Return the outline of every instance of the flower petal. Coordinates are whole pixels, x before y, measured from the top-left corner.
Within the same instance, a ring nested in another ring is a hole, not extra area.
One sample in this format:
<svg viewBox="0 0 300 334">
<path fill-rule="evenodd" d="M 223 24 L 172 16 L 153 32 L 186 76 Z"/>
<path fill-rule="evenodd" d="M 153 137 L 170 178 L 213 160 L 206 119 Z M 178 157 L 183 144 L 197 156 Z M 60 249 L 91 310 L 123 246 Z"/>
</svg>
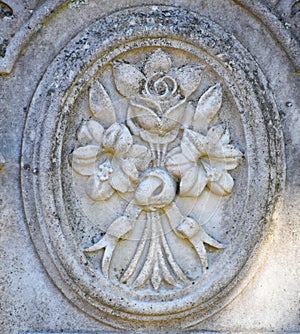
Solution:
<svg viewBox="0 0 300 334">
<path fill-rule="evenodd" d="M 131 182 L 129 178 L 121 169 L 120 164 L 121 164 L 118 160 L 114 159 L 112 161 L 113 171 L 112 175 L 110 179 L 110 183 L 113 188 L 119 192 L 124 193 L 134 190 L 133 189 Z"/>
<path fill-rule="evenodd" d="M 189 129 L 185 129 L 182 139 L 181 144 L 181 148 L 183 153 L 190 161 L 195 162 L 199 159 L 200 156 L 206 154 L 207 139 L 203 136 L 196 132 Z"/>
<path fill-rule="evenodd" d="M 224 196 L 228 195 L 232 192 L 233 184 L 234 186 L 234 181 L 230 174 L 229 174 L 226 172 L 224 172 L 219 180 L 217 181 L 208 182 L 208 188 L 215 194 L 219 196 Z"/>
<path fill-rule="evenodd" d="M 93 174 L 95 168 L 95 164 L 98 153 L 100 153 L 100 149 L 99 146 L 95 145 L 88 145 L 86 146 L 77 148 L 73 153 L 72 158 L 72 166 L 73 170 L 80 174 L 84 176 L 88 176 Z"/>
<path fill-rule="evenodd" d="M 187 173 L 184 174 L 180 184 L 180 196 L 189 197 L 199 197 L 203 191 L 207 183 L 207 179 L 205 171 L 201 165 L 195 167 L 190 169 Z"/>
<path fill-rule="evenodd" d="M 92 175 L 88 180 L 86 186 L 86 192 L 87 194 L 92 200 L 97 201 L 106 200 L 110 198 L 113 195 L 114 191 L 110 185 L 108 181 L 100 181 L 99 177 L 95 176 L 97 175 Z"/>
<path fill-rule="evenodd" d="M 121 129 L 118 136 L 114 147 L 117 154 L 122 154 L 122 155 L 128 152 L 133 144 L 133 139 L 131 134 L 129 130 L 125 125 L 121 124 Z"/>
<path fill-rule="evenodd" d="M 104 126 L 108 126 L 116 121 L 115 110 L 110 97 L 102 85 L 98 80 L 94 80 L 91 87 L 89 91 L 89 104 L 90 110 L 94 117 L 101 121 Z"/>
<path fill-rule="evenodd" d="M 142 171 L 147 169 L 152 158 L 149 150 L 146 146 L 142 145 L 140 145 L 134 144 L 136 145 L 133 145 L 128 153 L 128 158 L 133 159 L 135 165 L 138 170 Z"/>
<path fill-rule="evenodd" d="M 174 74 L 174 75 L 178 82 L 182 92 L 185 97 L 187 97 L 193 93 L 198 87 L 200 83 L 201 77 L 202 72 L 205 67 L 204 65 L 185 65 L 183 66 L 175 69 Z"/>
<path fill-rule="evenodd" d="M 200 97 L 193 120 L 193 126 L 194 130 L 199 131 L 206 130 L 209 124 L 213 119 L 219 110 L 221 106 L 222 102 L 222 88 L 219 82 L 217 84 L 211 87 Z"/>
<path fill-rule="evenodd" d="M 209 156 L 212 157 L 216 157 L 231 158 L 235 158 L 240 159 L 243 155 L 241 151 L 233 146 L 234 145 L 225 145 L 227 146 L 222 146 L 214 151 L 213 150 L 209 151 Z"/>
<path fill-rule="evenodd" d="M 122 170 L 133 182 L 137 182 L 138 180 L 139 174 L 137 169 L 135 165 L 133 160 L 129 159 L 123 159 L 119 162 L 121 163 L 121 168 Z"/>
<path fill-rule="evenodd" d="M 120 94 L 126 97 L 129 97 L 137 95 L 140 92 L 145 81 L 144 75 L 135 67 L 129 64 L 123 63 L 117 63 L 113 69 L 114 79 L 116 87 Z"/>
<path fill-rule="evenodd" d="M 226 158 L 222 157 L 218 158 L 213 158 L 210 157 L 206 158 L 202 158 L 201 161 L 206 169 L 208 170 L 213 168 L 214 169 L 218 169 L 216 170 L 223 171 L 232 170 L 236 168 L 240 162 L 241 158 L 240 157 L 234 158 Z"/>
<path fill-rule="evenodd" d="M 128 129 L 125 125 L 117 123 L 114 123 L 105 131 L 103 141 L 103 146 L 108 150 L 118 153 L 127 153 L 131 146 L 132 146 L 133 140 L 129 130 Z"/>
<path fill-rule="evenodd" d="M 229 136 L 229 132 L 221 125 L 216 125 L 218 126 L 213 126 L 209 129 L 207 133 L 207 137 L 209 141 L 210 145 L 215 145 L 219 143 L 222 144 L 228 144 L 230 139 Z"/>
<path fill-rule="evenodd" d="M 189 169 L 193 166 L 196 166 L 196 164 L 191 162 L 183 153 L 175 153 L 177 154 L 170 155 L 168 156 L 166 161 L 165 166 L 169 172 L 173 175 L 177 177 L 181 177 L 184 173 L 185 171 Z"/>
<path fill-rule="evenodd" d="M 80 143 L 84 145 L 87 144 L 92 144 L 92 143 L 100 145 L 102 144 L 103 135 L 104 129 L 102 125 L 96 121 L 94 120 L 89 120 L 82 125 L 77 135 L 77 138 Z"/>
<path fill-rule="evenodd" d="M 172 61 L 169 55 L 161 49 L 158 49 L 150 55 L 148 59 L 146 61 L 144 66 L 143 71 L 148 78 L 157 72 L 167 72 L 171 69 L 172 63 Z"/>
</svg>

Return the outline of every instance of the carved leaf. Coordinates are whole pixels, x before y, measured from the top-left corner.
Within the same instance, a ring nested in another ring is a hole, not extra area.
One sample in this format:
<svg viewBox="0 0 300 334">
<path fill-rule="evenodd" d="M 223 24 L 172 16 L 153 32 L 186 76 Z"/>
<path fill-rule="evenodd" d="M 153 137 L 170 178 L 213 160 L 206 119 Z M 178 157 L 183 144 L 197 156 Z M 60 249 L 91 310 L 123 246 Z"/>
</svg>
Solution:
<svg viewBox="0 0 300 334">
<path fill-rule="evenodd" d="M 201 65 L 185 65 L 176 69 L 175 70 L 174 76 L 175 76 L 178 82 L 182 92 L 185 97 L 187 97 L 193 93 L 198 87 L 200 83 L 201 77 L 201 75 L 205 66 Z"/>
<path fill-rule="evenodd" d="M 160 125 L 161 125 L 161 121 L 160 119 L 154 111 L 148 107 L 134 102 L 131 102 L 130 108 L 133 117 L 136 118 L 137 123 L 145 130 L 156 133 L 159 133 Z"/>
<path fill-rule="evenodd" d="M 77 149 L 73 152 L 72 161 L 72 166 L 75 171 L 81 175 L 86 176 L 92 175 L 94 173 L 96 158 L 98 154 L 100 151 L 99 146 L 95 145 L 86 145 L 88 146 L 81 147 Z"/>
<path fill-rule="evenodd" d="M 181 124 L 181 123 L 184 113 L 186 106 L 185 100 L 181 101 L 181 102 L 167 110 L 163 117 L 162 128 L 163 133 L 168 132 L 175 128 L 177 125 Z"/>
<path fill-rule="evenodd" d="M 113 71 L 115 83 L 116 87 L 120 94 L 126 97 L 136 96 L 140 91 L 144 82 L 145 82 L 145 78 L 143 74 L 135 67 L 129 64 L 123 63 L 117 63 L 114 67 Z"/>
<path fill-rule="evenodd" d="M 102 143 L 104 129 L 103 126 L 96 121 L 92 120 L 90 120 L 82 125 L 77 135 L 77 138 L 80 144 L 84 145 L 89 144 L 96 144 L 101 145 Z"/>
<path fill-rule="evenodd" d="M 90 110 L 94 117 L 101 121 L 104 126 L 108 126 L 116 121 L 115 109 L 114 108 L 111 100 L 108 94 L 102 85 L 98 80 L 94 80 L 91 87 L 89 91 L 89 104 Z"/>
<path fill-rule="evenodd" d="M 219 83 L 209 88 L 201 97 L 200 97 L 193 120 L 193 128 L 197 131 L 201 131 L 206 130 L 209 124 L 213 119 L 216 115 L 220 108 L 222 103 L 222 88 Z"/>
<path fill-rule="evenodd" d="M 147 77 L 149 77 L 158 72 L 167 72 L 171 69 L 172 63 L 172 61 L 169 55 L 161 49 L 158 49 L 150 55 L 148 59 L 146 61 L 144 66 L 143 71 Z"/>
</svg>

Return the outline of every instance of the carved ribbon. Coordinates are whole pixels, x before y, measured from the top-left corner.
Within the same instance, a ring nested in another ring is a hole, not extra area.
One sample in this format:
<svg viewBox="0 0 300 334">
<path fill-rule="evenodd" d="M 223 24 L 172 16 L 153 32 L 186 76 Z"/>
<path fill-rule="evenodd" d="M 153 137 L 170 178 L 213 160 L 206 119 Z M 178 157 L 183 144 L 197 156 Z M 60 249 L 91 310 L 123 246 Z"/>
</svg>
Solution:
<svg viewBox="0 0 300 334">
<path fill-rule="evenodd" d="M 208 245 L 217 249 L 224 249 L 224 245 L 223 245 L 208 235 L 200 225 L 200 224 L 190 217 L 183 216 L 180 210 L 174 202 L 165 209 L 166 214 L 173 229 L 176 234 L 180 237 L 188 240 L 192 244 L 200 259 L 202 266 L 203 270 L 208 269 L 208 262 L 207 255 L 204 243 Z"/>
</svg>

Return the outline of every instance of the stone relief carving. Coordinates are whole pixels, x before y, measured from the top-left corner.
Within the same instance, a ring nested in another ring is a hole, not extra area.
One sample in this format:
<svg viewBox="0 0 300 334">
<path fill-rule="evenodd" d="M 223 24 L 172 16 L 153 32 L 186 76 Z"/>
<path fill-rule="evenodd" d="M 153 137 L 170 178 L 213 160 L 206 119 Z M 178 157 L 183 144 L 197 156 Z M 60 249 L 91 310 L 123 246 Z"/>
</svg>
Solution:
<svg viewBox="0 0 300 334">
<path fill-rule="evenodd" d="M 161 222 L 162 215 L 166 215 L 173 233 L 190 242 L 198 256 L 203 269 L 208 269 L 208 261 L 206 253 L 205 244 L 217 249 L 223 249 L 223 245 L 207 234 L 198 221 L 181 213 L 175 202 L 177 196 L 192 198 L 198 198 L 205 188 L 219 196 L 225 196 L 231 193 L 234 182 L 228 171 L 235 169 L 241 160 L 242 154 L 238 149 L 231 145 L 229 132 L 221 125 L 209 127 L 222 104 L 222 84 L 217 83 L 206 90 L 199 99 L 195 110 L 190 106 L 188 116 L 186 112 L 190 95 L 197 89 L 200 83 L 203 65 L 185 64 L 179 67 L 173 67 L 171 58 L 167 52 L 159 48 L 150 54 L 140 70 L 132 64 L 119 61 L 113 64 L 114 84 L 119 93 L 129 99 L 126 125 L 116 122 L 116 116 L 112 101 L 102 84 L 95 79 L 89 93 L 89 107 L 93 118 L 83 124 L 78 132 L 77 138 L 81 146 L 74 151 L 72 163 L 73 169 L 86 178 L 86 193 L 93 201 L 106 201 L 116 192 L 121 195 L 130 192 L 132 197 L 123 214 L 112 222 L 103 238 L 84 252 L 94 252 L 104 249 L 102 261 L 102 272 L 108 279 L 110 263 L 119 240 L 126 237 L 141 218 L 146 220 L 142 237 L 131 261 L 121 278 L 121 282 L 126 283 L 136 288 L 142 287 L 149 279 L 155 291 L 159 289 L 163 281 L 172 286 L 184 284 L 188 279 L 178 264 L 168 245 Z M 112 124 L 106 129 L 100 124 L 103 118 L 112 120 Z M 170 144 L 178 139 L 181 145 L 170 149 Z M 148 251 L 148 255 L 143 260 L 141 255 Z M 136 144 L 136 138 L 140 139 L 142 144 Z M 148 250 L 146 245 L 150 239 Z"/>
<path fill-rule="evenodd" d="M 210 20 L 190 11 L 166 6 L 146 6 L 123 10 L 96 21 L 71 40 L 50 65 L 39 83 L 30 105 L 24 131 L 22 150 L 22 166 L 33 166 L 21 170 L 23 203 L 31 236 L 45 269 L 58 287 L 75 305 L 99 321 L 124 330 L 136 330 L 147 324 L 151 329 L 190 328 L 219 310 L 237 295 L 249 280 L 247 273 L 269 225 L 269 218 L 273 210 L 274 194 L 281 186 L 281 140 L 275 103 L 262 71 L 247 50 L 236 39 Z M 127 17 L 134 17 L 129 27 Z M 78 47 L 83 40 L 86 47 Z"/>
</svg>

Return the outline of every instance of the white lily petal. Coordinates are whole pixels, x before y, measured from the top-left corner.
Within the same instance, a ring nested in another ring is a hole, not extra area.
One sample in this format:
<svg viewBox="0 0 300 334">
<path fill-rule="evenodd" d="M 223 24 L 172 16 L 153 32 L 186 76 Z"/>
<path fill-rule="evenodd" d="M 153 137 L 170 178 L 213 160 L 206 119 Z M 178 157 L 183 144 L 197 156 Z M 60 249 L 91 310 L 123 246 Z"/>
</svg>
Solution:
<svg viewBox="0 0 300 334">
<path fill-rule="evenodd" d="M 88 176 L 93 174 L 95 168 L 95 164 L 98 153 L 100 153 L 100 149 L 99 146 L 95 145 L 88 145 L 86 146 L 77 148 L 73 153 L 72 158 L 72 166 L 73 170 L 80 174 L 84 176 Z"/>
<path fill-rule="evenodd" d="M 226 173 L 228 172 L 223 172 L 221 177 L 218 181 L 208 182 L 208 188 L 215 194 L 219 196 L 225 196 L 229 195 L 232 191 L 233 185 L 234 185 L 234 181 L 230 174 Z"/>
<path fill-rule="evenodd" d="M 112 162 L 113 172 L 110 178 L 110 183 L 113 188 L 119 192 L 124 193 L 128 192 L 133 190 L 133 188 L 130 180 L 128 176 L 121 170 L 120 166 L 120 162 L 113 158 Z"/>
<path fill-rule="evenodd" d="M 180 196 L 189 197 L 199 197 L 203 191 L 206 185 L 208 180 L 207 179 L 206 174 L 202 166 L 200 164 L 197 168 L 195 181 L 192 183 L 190 179 L 191 177 L 195 175 L 191 175 L 185 174 L 181 181 L 180 186 Z"/>
</svg>

